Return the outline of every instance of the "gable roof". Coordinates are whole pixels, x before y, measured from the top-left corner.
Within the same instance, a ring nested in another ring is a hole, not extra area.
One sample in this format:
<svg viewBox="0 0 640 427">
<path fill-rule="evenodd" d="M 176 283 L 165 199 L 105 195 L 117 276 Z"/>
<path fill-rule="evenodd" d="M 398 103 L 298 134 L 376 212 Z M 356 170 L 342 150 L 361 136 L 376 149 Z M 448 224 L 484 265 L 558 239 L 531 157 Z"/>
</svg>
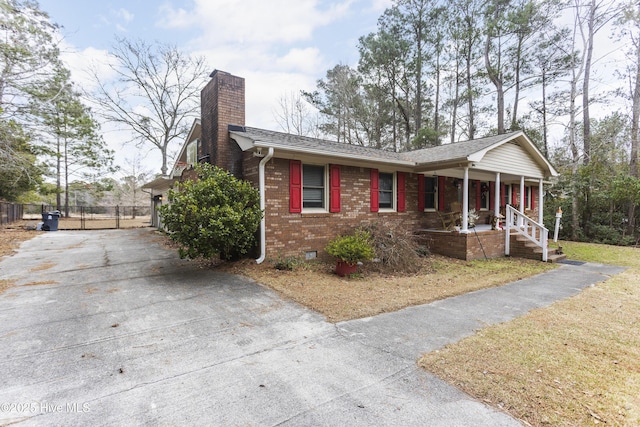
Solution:
<svg viewBox="0 0 640 427">
<path fill-rule="evenodd" d="M 408 167 L 418 172 L 441 169 L 445 166 L 450 167 L 475 166 L 488 158 L 487 154 L 508 143 L 518 147 L 517 151 L 511 150 L 506 156 L 527 155 L 528 170 L 538 169 L 534 175 L 543 175 L 544 177 L 557 176 L 557 171 L 522 131 L 449 144 L 401 153 L 387 151 L 373 148 L 302 136 L 249 127 L 230 126 L 229 131 L 231 136 L 244 151 L 254 148 L 271 148 L 292 157 L 303 155 L 321 156 L 344 159 L 348 161 L 381 163 L 396 166 Z M 498 172 L 510 172 L 510 159 L 505 157 L 502 161 L 503 165 Z M 494 158 L 491 163 L 494 169 L 497 165 Z"/>
</svg>

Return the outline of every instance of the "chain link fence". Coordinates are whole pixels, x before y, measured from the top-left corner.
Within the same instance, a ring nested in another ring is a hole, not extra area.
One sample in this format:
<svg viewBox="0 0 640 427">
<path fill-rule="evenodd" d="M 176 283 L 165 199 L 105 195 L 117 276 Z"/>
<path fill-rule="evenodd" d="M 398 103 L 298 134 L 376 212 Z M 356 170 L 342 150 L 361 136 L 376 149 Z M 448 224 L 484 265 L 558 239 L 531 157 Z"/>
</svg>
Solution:
<svg viewBox="0 0 640 427">
<path fill-rule="evenodd" d="M 67 212 L 61 210 L 58 226 L 58 230 L 78 230 L 134 228 L 151 226 L 151 210 L 150 206 L 70 206 Z M 56 206 L 46 205 L 24 204 L 21 220 L 37 222 L 42 221 L 42 214 L 56 210 Z"/>
</svg>

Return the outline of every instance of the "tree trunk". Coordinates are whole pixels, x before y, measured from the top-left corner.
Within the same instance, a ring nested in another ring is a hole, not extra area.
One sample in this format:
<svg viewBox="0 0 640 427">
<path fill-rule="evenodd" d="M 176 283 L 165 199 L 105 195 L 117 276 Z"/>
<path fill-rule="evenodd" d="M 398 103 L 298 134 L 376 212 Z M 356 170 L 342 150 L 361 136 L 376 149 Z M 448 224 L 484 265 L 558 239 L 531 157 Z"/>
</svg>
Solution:
<svg viewBox="0 0 640 427">
<path fill-rule="evenodd" d="M 473 97 L 472 74 L 472 60 L 471 45 L 467 46 L 466 69 L 467 97 L 468 111 L 468 139 L 473 140 L 475 136 L 474 109 L 473 108 Z"/>
<path fill-rule="evenodd" d="M 513 107 L 511 125 L 511 131 L 515 131 L 518 127 L 517 120 L 517 116 L 519 100 L 520 88 L 520 73 L 521 67 L 522 45 L 523 42 L 521 37 L 518 37 L 517 51 L 516 55 L 515 74 L 515 90 Z"/>
<path fill-rule="evenodd" d="M 485 44 L 484 57 L 487 74 L 489 78 L 496 88 L 497 116 L 497 128 L 498 134 L 505 134 L 504 119 L 504 94 L 503 83 L 499 73 L 499 69 L 492 66 L 490 56 L 491 36 L 487 33 Z M 497 19 L 498 8 L 496 8 L 495 16 Z"/>
<path fill-rule="evenodd" d="M 583 113 L 583 136 L 584 164 L 588 165 L 590 161 L 590 121 L 589 98 L 590 71 L 593 53 L 595 13 L 597 8 L 595 0 L 591 0 L 587 25 L 588 26 L 587 43 L 585 57 L 582 103 Z"/>
<path fill-rule="evenodd" d="M 547 120 L 546 95 L 546 64 L 543 64 L 542 69 L 542 109 L 543 131 L 544 154 L 548 159 L 549 155 L 548 139 Z"/>
<path fill-rule="evenodd" d="M 56 210 L 60 210 L 61 208 L 61 150 L 60 139 L 61 138 L 57 137 L 56 163 Z"/>
<path fill-rule="evenodd" d="M 638 160 L 638 148 L 640 136 L 640 49 L 640 40 L 635 39 L 636 59 L 636 68 L 635 83 L 632 98 L 632 112 L 631 135 L 630 166 L 630 175 L 635 178 L 640 178 L 637 164 Z M 636 206 L 635 201 L 630 202 L 628 214 L 628 227 L 627 231 L 629 235 L 635 235 L 635 224 L 636 220 L 635 216 Z M 638 8 L 640 10 L 640 4 Z"/>
<path fill-rule="evenodd" d="M 457 115 L 457 111 L 459 99 L 460 76 L 459 71 L 459 61 L 456 59 L 455 82 L 454 95 L 452 111 L 451 116 L 451 124 L 450 141 L 451 143 L 455 142 L 456 127 Z"/>
</svg>

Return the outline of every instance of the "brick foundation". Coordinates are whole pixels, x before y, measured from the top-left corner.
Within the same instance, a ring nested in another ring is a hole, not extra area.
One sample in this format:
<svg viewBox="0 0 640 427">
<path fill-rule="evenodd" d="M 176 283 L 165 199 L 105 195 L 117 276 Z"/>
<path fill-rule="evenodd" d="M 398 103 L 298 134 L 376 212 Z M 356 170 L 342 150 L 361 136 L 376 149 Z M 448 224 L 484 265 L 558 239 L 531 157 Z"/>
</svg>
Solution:
<svg viewBox="0 0 640 427">
<path fill-rule="evenodd" d="M 504 231 L 500 230 L 482 231 L 475 233 L 472 229 L 470 233 L 464 234 L 453 231 L 421 230 L 419 233 L 421 238 L 429 248 L 431 252 L 449 257 L 466 260 L 484 259 L 486 253 L 486 258 L 496 258 L 504 256 L 505 250 L 505 240 Z"/>
</svg>

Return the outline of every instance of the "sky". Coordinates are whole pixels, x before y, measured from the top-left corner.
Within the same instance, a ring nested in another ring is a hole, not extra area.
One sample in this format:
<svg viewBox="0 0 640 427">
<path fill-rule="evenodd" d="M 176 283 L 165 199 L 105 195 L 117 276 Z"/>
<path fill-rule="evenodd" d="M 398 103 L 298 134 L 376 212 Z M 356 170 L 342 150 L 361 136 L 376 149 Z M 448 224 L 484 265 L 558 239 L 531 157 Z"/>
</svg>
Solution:
<svg viewBox="0 0 640 427">
<path fill-rule="evenodd" d="M 384 10 L 392 4 L 390 0 L 136 0 L 39 0 L 40 8 L 48 13 L 52 21 L 62 26 L 62 57 L 72 72 L 73 81 L 89 90 L 92 83 L 86 71 L 90 64 L 105 64 L 108 51 L 118 37 L 175 44 L 182 52 L 205 57 L 212 71 L 218 69 L 245 78 L 246 92 L 246 125 L 275 130 L 280 130 L 274 117 L 274 109 L 282 97 L 300 90 L 314 90 L 318 79 L 325 77 L 326 71 L 338 64 L 356 65 L 358 59 L 357 44 L 358 38 L 376 30 L 377 20 Z M 121 147 L 126 135 L 108 130 L 108 126 L 103 126 L 105 140 L 116 152 L 116 163 L 123 167 L 133 159 L 133 149 Z M 146 163 L 153 173 L 159 173 L 160 156 L 152 152 L 144 153 Z"/>
</svg>

